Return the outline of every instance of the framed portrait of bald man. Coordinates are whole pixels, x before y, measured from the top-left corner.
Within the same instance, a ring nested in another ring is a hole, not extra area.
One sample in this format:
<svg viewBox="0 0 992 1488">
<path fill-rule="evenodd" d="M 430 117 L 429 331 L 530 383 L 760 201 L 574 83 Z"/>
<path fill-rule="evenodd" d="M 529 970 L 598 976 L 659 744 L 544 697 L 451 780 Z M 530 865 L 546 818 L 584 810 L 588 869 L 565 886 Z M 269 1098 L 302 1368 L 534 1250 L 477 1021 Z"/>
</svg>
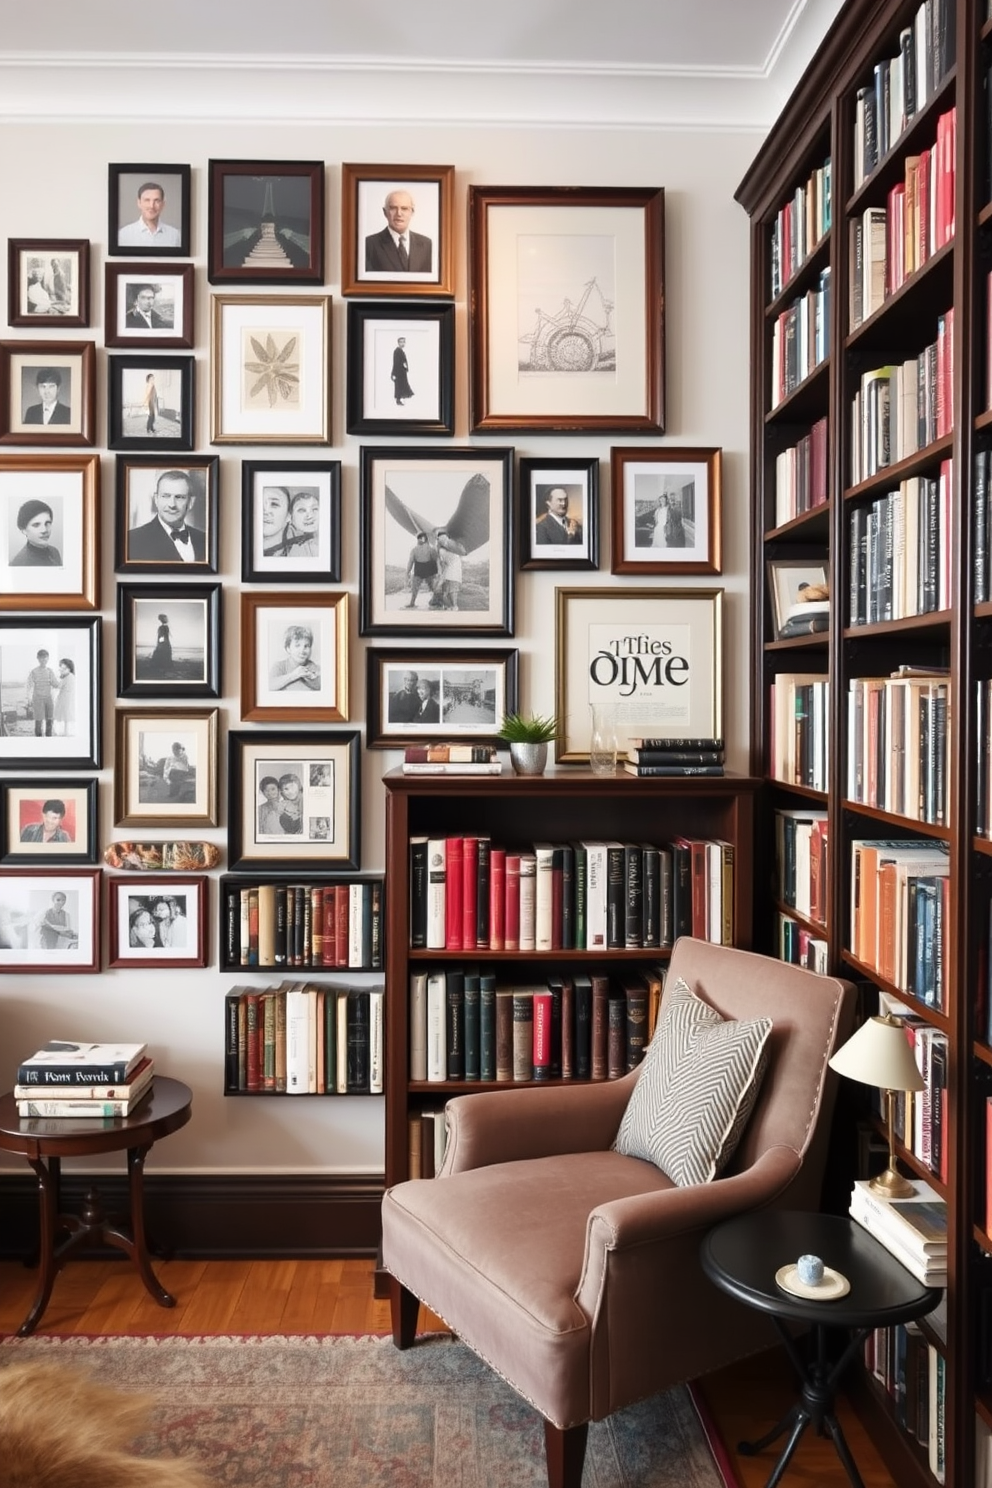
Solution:
<svg viewBox="0 0 992 1488">
<path fill-rule="evenodd" d="M 453 296 L 452 209 L 454 166 L 342 164 L 342 294 L 347 295 L 414 295 Z"/>
</svg>

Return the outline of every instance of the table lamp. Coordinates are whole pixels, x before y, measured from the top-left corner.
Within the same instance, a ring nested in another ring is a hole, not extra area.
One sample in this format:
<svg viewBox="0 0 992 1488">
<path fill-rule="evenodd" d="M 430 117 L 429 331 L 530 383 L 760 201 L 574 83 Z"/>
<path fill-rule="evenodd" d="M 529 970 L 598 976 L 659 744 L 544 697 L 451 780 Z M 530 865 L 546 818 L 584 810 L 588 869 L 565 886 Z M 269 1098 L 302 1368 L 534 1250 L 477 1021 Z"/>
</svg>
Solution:
<svg viewBox="0 0 992 1488">
<path fill-rule="evenodd" d="M 855 1033 L 829 1060 L 830 1067 L 841 1075 L 881 1089 L 885 1093 L 888 1148 L 888 1164 L 885 1170 L 870 1180 L 870 1188 L 889 1198 L 912 1197 L 916 1191 L 912 1183 L 898 1172 L 894 1148 L 893 1112 L 895 1091 L 916 1092 L 924 1089 L 924 1082 L 907 1038 L 904 1021 L 890 1014 L 869 1017 Z"/>
</svg>

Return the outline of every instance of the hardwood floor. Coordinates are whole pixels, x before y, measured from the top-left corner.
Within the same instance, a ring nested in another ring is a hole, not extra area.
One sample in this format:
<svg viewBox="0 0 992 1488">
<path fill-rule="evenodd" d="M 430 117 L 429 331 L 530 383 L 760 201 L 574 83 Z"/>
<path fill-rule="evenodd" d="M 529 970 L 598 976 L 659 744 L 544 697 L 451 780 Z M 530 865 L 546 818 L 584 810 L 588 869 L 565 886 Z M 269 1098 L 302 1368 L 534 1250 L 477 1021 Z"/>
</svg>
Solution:
<svg viewBox="0 0 992 1488">
<path fill-rule="evenodd" d="M 372 1260 L 240 1261 L 176 1260 L 156 1263 L 161 1282 L 178 1298 L 175 1309 L 161 1309 L 149 1298 L 129 1263 L 81 1260 L 69 1263 L 59 1276 L 40 1330 L 44 1334 L 163 1334 L 389 1333 L 389 1303 L 374 1296 Z M 757 1459 L 740 1458 L 733 1448 L 740 1438 L 758 1435 L 784 1414 L 795 1398 L 791 1372 L 785 1359 L 775 1352 L 708 1376 L 703 1391 L 743 1488 L 763 1488 L 777 1454 L 773 1448 Z M 830 1442 L 806 1433 L 786 1475 L 784 1488 L 846 1488 L 847 1480 Z M 14 1262 L 0 1262 L 0 1334 L 16 1333 L 33 1299 L 37 1273 Z M 872 1442 L 844 1401 L 838 1413 L 866 1488 L 895 1488 Z M 423 1310 L 420 1327 L 439 1330 L 442 1325 Z"/>
</svg>

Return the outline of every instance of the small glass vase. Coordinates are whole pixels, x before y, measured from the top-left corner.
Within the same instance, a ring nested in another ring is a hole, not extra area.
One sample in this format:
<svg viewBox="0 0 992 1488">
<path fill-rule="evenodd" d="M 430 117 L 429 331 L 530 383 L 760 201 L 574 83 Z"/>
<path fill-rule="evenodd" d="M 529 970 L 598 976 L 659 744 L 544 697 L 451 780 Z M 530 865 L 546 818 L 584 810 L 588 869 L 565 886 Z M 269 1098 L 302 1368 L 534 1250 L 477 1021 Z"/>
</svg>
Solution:
<svg viewBox="0 0 992 1488">
<path fill-rule="evenodd" d="M 516 742 L 510 744 L 510 758 L 514 772 L 519 775 L 539 776 L 544 773 L 547 762 L 548 746 L 547 742 Z"/>
<path fill-rule="evenodd" d="M 591 709 L 590 756 L 590 769 L 596 776 L 610 776 L 615 774 L 618 752 L 616 714 L 614 705 L 596 704 Z"/>
</svg>

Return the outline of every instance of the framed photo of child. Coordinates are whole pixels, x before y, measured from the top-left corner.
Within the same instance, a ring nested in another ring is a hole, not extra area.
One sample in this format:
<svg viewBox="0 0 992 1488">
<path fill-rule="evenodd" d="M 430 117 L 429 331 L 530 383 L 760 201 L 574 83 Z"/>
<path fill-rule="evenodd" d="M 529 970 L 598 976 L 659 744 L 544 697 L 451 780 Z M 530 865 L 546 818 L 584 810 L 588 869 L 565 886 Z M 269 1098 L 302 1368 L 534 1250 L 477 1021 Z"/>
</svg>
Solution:
<svg viewBox="0 0 992 1488">
<path fill-rule="evenodd" d="M 241 718 L 249 721 L 339 722 L 348 720 L 348 593 L 343 591 L 300 593 L 284 592 L 241 594 Z"/>
</svg>

